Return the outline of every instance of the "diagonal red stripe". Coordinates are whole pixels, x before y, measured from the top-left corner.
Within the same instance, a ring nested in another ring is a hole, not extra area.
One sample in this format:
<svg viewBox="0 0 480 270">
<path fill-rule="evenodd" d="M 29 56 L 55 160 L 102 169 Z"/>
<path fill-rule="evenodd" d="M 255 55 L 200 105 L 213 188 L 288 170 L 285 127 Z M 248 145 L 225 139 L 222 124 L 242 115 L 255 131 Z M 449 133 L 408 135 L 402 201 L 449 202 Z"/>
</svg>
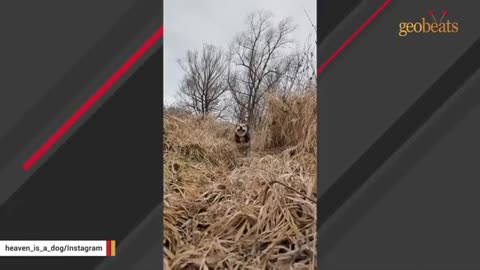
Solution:
<svg viewBox="0 0 480 270">
<path fill-rule="evenodd" d="M 107 92 L 143 55 L 163 36 L 163 24 L 142 44 L 140 48 L 136 51 L 113 73 L 95 93 L 91 96 L 54 132 L 37 151 L 32 154 L 24 163 L 22 167 L 25 171 L 29 170 L 72 126 Z"/>
<path fill-rule="evenodd" d="M 386 0 L 367 20 L 363 23 L 362 24 L 340 47 L 336 49 L 332 55 L 317 69 L 317 74 L 318 74 L 323 71 L 330 62 L 334 60 L 337 55 L 359 34 L 367 25 L 371 23 L 375 17 L 377 17 L 382 10 L 392 1 L 390 0 Z"/>
</svg>

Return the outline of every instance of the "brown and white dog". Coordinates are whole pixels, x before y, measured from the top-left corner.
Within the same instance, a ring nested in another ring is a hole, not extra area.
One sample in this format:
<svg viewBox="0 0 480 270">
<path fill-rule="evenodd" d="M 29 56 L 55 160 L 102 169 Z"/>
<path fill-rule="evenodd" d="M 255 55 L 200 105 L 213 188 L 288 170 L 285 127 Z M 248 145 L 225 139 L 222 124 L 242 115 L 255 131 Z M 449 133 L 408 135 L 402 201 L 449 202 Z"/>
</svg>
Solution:
<svg viewBox="0 0 480 270">
<path fill-rule="evenodd" d="M 240 152 L 246 156 L 248 156 L 250 151 L 251 145 L 251 137 L 249 127 L 248 125 L 244 123 L 239 123 L 241 124 L 236 124 L 235 129 L 235 142 L 239 151 Z"/>
</svg>

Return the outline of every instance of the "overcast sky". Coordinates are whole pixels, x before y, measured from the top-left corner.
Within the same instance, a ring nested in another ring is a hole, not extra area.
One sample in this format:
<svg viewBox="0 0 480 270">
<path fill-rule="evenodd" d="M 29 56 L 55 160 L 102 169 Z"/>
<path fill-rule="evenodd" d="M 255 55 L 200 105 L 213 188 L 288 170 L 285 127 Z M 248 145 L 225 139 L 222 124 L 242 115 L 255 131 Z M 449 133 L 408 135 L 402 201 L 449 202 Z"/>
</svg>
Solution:
<svg viewBox="0 0 480 270">
<path fill-rule="evenodd" d="M 164 0 L 164 22 L 165 26 L 164 39 L 164 100 L 165 104 L 171 104 L 175 101 L 178 85 L 183 75 L 177 61 L 186 55 L 187 50 L 201 48 L 204 43 L 220 46 L 226 49 L 236 34 L 246 29 L 245 20 L 248 14 L 256 10 L 265 9 L 273 12 L 275 21 L 288 17 L 292 18 L 297 27 L 293 37 L 300 42 L 304 42 L 308 36 L 315 34 L 312 26 L 305 14 L 304 8 L 315 25 L 316 23 L 316 0 Z"/>
</svg>

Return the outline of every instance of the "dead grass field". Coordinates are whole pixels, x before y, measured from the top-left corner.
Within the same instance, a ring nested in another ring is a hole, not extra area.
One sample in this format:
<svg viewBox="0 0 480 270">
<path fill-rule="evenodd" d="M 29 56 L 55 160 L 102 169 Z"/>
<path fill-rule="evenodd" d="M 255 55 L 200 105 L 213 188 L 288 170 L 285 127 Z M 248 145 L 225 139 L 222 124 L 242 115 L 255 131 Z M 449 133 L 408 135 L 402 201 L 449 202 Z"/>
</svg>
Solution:
<svg viewBox="0 0 480 270">
<path fill-rule="evenodd" d="M 233 129 L 231 125 L 210 119 L 201 120 L 188 115 L 172 114 L 164 115 L 164 269 L 316 269 L 316 98 L 314 90 L 304 94 L 283 100 L 273 97 L 267 99 L 266 125 L 253 133 L 253 153 L 248 157 L 242 157 L 237 151 L 233 142 Z"/>
</svg>

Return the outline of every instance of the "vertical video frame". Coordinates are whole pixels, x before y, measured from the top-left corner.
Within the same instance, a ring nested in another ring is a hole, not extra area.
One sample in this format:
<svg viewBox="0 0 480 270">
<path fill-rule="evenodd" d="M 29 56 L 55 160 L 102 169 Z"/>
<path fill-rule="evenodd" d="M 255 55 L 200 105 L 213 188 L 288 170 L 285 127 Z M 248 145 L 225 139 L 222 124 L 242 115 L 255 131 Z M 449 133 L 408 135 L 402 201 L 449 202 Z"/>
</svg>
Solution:
<svg viewBox="0 0 480 270">
<path fill-rule="evenodd" d="M 164 37 L 164 93 L 163 146 L 164 166 L 163 251 L 164 269 L 316 269 L 316 212 L 317 168 L 316 31 L 316 0 L 264 0 L 224 1 L 220 0 L 186 1 L 164 0 L 165 32 Z"/>
</svg>

